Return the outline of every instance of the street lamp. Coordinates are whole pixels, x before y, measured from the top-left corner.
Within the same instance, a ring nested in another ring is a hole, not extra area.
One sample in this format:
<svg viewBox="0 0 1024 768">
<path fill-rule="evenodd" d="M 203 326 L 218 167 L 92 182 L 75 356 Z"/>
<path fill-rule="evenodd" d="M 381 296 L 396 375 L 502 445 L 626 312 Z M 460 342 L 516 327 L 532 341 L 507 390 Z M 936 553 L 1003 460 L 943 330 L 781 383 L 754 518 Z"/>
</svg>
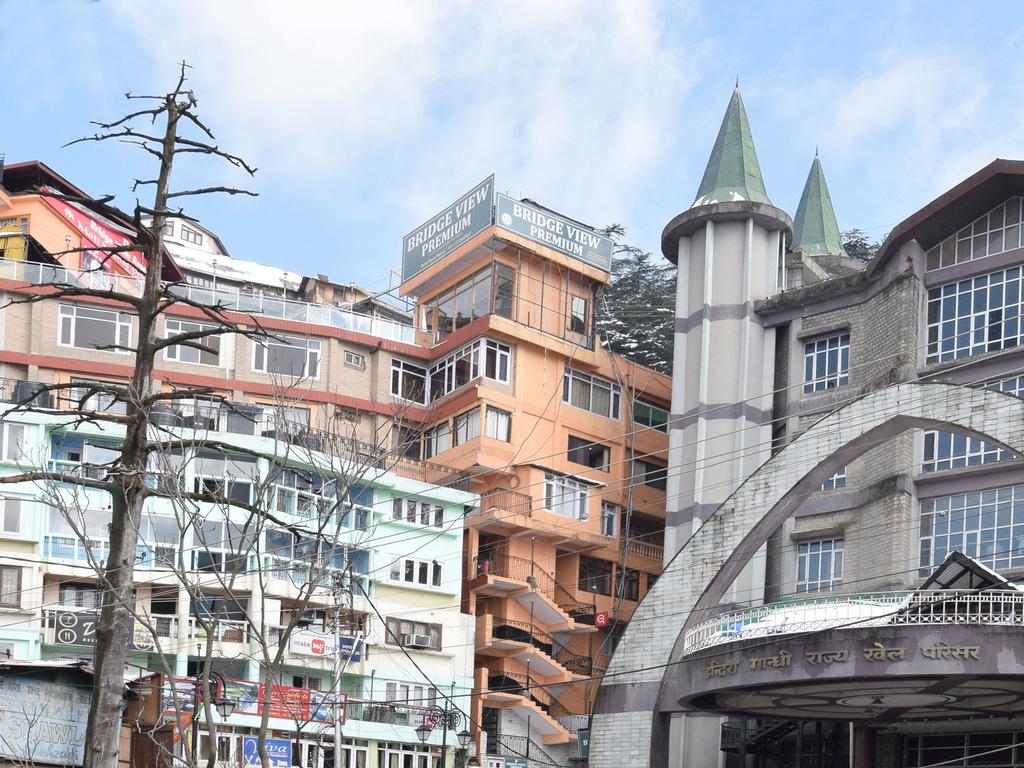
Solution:
<svg viewBox="0 0 1024 768">
<path fill-rule="evenodd" d="M 449 729 L 454 730 L 462 724 L 462 714 L 457 710 L 451 709 L 447 700 L 444 708 L 435 705 L 428 708 L 425 713 L 423 723 L 414 730 L 422 743 L 426 743 L 435 727 L 442 727 L 441 759 L 442 765 L 445 761 L 447 746 L 447 734 Z M 471 736 L 468 731 L 464 730 L 458 734 L 459 744 L 464 747 L 469 743 Z"/>
<path fill-rule="evenodd" d="M 221 718 L 225 720 L 231 716 L 238 702 L 223 695 L 225 685 L 225 678 L 219 673 L 211 671 L 207 673 L 207 680 L 213 693 L 213 704 Z M 199 723 L 197 718 L 199 713 L 203 679 L 202 674 L 197 674 L 194 679 L 192 723 L 192 759 L 198 761 Z"/>
</svg>

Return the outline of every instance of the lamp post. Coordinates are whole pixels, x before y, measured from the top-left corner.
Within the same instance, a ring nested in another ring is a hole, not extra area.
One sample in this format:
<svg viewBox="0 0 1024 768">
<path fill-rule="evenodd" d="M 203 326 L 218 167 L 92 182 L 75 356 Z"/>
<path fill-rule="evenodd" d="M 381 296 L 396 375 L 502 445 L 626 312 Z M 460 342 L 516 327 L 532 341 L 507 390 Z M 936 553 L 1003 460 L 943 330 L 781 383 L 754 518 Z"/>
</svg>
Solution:
<svg viewBox="0 0 1024 768">
<path fill-rule="evenodd" d="M 435 705 L 427 709 L 422 724 L 415 729 L 417 736 L 423 744 L 427 742 L 434 728 L 440 726 L 442 730 L 442 741 L 441 748 L 442 768 L 445 762 L 447 746 L 447 733 L 449 729 L 454 730 L 462 724 L 462 715 L 458 710 L 450 708 L 449 702 L 446 701 L 444 708 Z M 468 746 L 472 738 L 468 730 L 464 729 L 457 734 L 459 746 L 464 749 Z"/>
<path fill-rule="evenodd" d="M 223 695 L 225 679 L 220 673 L 209 671 L 206 680 L 211 686 L 213 694 L 213 703 L 222 719 L 227 720 L 233 712 L 238 702 L 227 698 Z M 192 725 L 192 759 L 198 763 L 199 724 L 197 718 L 200 706 L 203 677 L 198 673 L 194 678 Z M 216 694 L 219 685 L 220 695 Z"/>
</svg>

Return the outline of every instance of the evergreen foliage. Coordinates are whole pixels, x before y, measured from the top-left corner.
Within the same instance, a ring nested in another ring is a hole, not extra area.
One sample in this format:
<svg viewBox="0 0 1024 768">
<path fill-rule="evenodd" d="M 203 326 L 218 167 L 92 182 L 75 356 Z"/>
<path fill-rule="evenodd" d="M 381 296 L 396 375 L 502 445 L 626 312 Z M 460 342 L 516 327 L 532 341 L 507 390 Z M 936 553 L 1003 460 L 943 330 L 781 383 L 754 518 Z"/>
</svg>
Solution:
<svg viewBox="0 0 1024 768">
<path fill-rule="evenodd" d="M 612 266 L 612 283 L 598 299 L 596 311 L 596 329 L 602 338 L 603 346 L 637 363 L 668 374 L 672 371 L 673 336 L 676 268 L 661 257 L 621 241 L 625 233 L 622 225 L 612 225 L 603 232 L 617 241 Z"/>
</svg>

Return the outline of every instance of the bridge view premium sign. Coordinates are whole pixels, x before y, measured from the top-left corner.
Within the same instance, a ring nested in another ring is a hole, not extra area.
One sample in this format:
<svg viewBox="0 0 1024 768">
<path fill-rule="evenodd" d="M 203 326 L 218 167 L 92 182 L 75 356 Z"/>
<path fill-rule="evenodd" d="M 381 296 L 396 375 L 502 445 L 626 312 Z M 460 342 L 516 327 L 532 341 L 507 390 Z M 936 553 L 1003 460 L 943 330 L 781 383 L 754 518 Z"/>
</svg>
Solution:
<svg viewBox="0 0 1024 768">
<path fill-rule="evenodd" d="M 493 223 L 494 177 L 493 173 L 449 206 L 405 236 L 403 240 L 402 279 L 406 281 L 445 256 Z"/>
<path fill-rule="evenodd" d="M 525 202 L 498 194 L 496 223 L 499 227 L 508 230 L 607 272 L 611 270 L 613 242 L 608 238 L 579 223 Z"/>
</svg>

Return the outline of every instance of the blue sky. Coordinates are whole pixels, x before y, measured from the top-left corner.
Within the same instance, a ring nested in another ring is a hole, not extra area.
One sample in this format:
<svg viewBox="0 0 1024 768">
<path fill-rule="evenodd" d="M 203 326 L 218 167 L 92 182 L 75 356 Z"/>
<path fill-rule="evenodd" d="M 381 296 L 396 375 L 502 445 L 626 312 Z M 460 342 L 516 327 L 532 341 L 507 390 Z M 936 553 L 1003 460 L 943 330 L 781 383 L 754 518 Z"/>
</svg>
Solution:
<svg viewBox="0 0 1024 768">
<path fill-rule="evenodd" d="M 655 0 L 530 2 L 249 2 L 86 0 L 25 3 L 0 0 L 2 16 L 18 22 L 0 25 L 0 68 L 4 72 L 0 148 L 9 162 L 40 158 L 92 194 L 115 193 L 121 206 L 132 206 L 131 179 L 147 173 L 145 159 L 125 146 L 60 146 L 89 130 L 88 121 L 116 117 L 124 111 L 124 91 L 160 93 L 174 81 L 176 61 L 187 58 L 202 112 L 223 146 L 240 153 L 261 169 L 250 185 L 260 197 L 200 200 L 188 210 L 221 235 L 233 255 L 382 290 L 399 265 L 402 235 L 493 171 L 500 191 L 529 197 L 590 224 L 624 223 L 630 242 L 657 252 L 664 223 L 691 204 L 736 75 L 740 81 L 768 191 L 774 202 L 793 214 L 817 144 L 842 228 L 859 227 L 878 239 L 900 220 L 995 157 L 1024 158 L 1024 23 L 1019 1 L 971 6 L 960 2 L 754 2 L 662 3 Z M 237 175 L 209 161 L 181 163 L 179 183 L 242 183 Z"/>
</svg>

